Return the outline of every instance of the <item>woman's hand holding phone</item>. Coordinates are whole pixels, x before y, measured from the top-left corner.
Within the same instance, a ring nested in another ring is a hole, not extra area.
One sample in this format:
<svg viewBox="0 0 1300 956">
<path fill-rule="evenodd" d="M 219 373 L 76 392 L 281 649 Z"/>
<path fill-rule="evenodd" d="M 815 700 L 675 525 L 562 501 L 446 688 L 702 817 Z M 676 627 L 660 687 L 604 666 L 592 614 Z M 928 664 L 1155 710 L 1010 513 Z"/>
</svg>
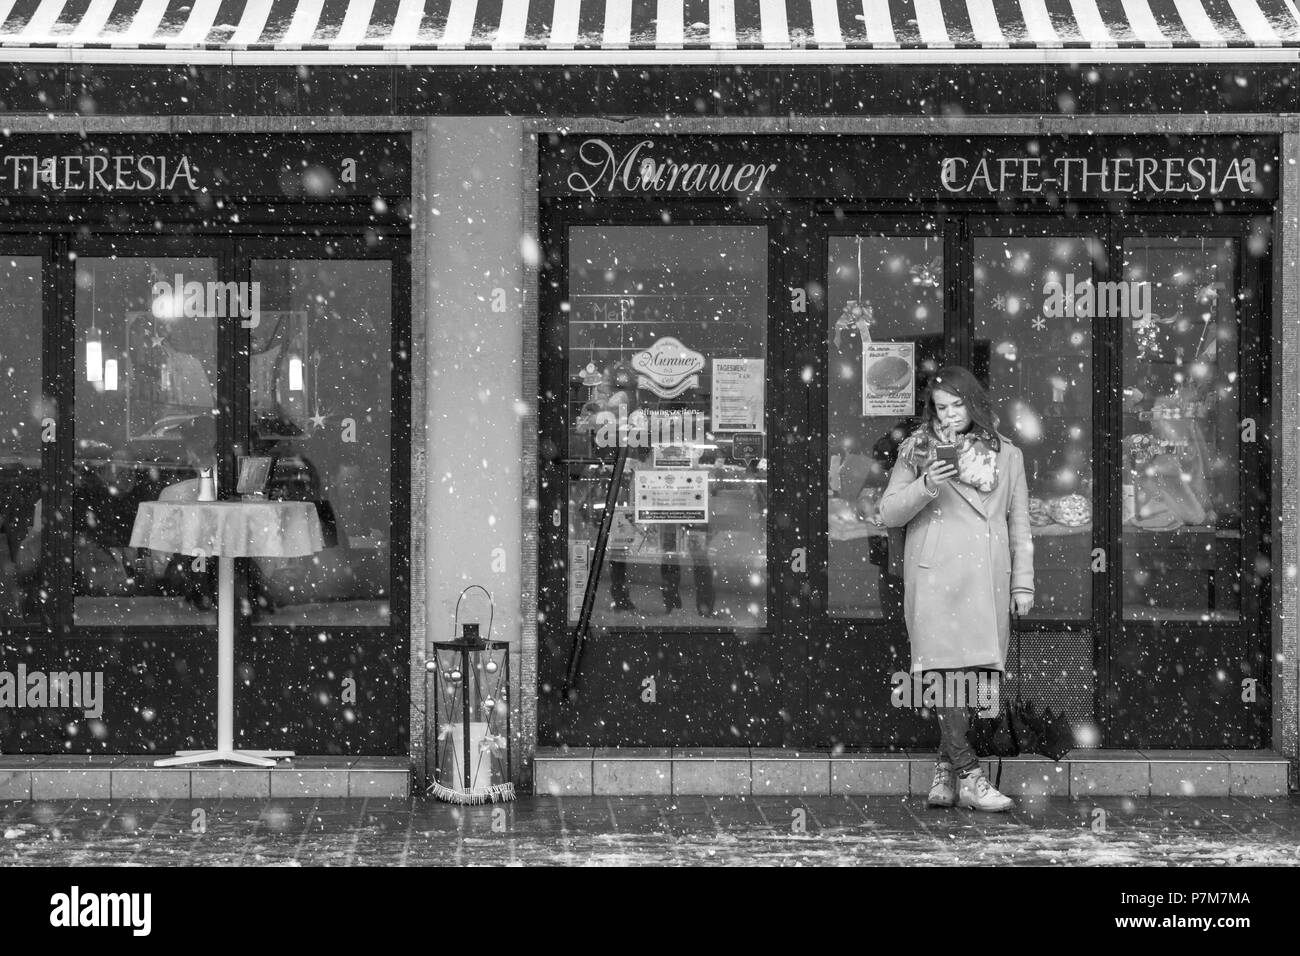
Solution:
<svg viewBox="0 0 1300 956">
<path fill-rule="evenodd" d="M 935 459 L 928 467 L 925 473 L 927 480 L 927 484 L 931 487 L 937 488 L 940 483 L 946 482 L 957 476 L 958 470 L 955 464 L 949 460 Z"/>
</svg>

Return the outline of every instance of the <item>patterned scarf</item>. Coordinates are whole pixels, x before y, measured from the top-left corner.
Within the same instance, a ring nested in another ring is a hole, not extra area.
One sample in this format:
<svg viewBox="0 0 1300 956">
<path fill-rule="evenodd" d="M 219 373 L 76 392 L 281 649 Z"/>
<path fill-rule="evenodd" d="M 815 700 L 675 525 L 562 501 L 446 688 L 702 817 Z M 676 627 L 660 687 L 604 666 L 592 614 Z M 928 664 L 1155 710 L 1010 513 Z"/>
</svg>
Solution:
<svg viewBox="0 0 1300 956">
<path fill-rule="evenodd" d="M 992 435 L 978 426 L 973 425 L 967 432 L 957 435 L 955 441 L 958 451 L 958 480 L 985 494 L 990 493 L 996 486 L 1000 476 L 997 461 L 997 455 L 992 446 Z M 945 440 L 923 424 L 909 436 L 900 452 L 917 471 L 925 471 L 936 456 L 935 446 Z"/>
</svg>

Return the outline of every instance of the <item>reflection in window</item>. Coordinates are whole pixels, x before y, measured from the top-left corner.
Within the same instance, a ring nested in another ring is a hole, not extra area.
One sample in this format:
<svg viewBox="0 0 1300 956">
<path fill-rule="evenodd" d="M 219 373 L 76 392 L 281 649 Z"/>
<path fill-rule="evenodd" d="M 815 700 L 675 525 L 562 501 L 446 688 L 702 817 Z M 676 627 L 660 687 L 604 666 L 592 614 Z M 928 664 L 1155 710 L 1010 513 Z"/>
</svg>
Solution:
<svg viewBox="0 0 1300 956">
<path fill-rule="evenodd" d="M 250 338 L 249 385 L 251 454 L 274 459 L 266 490 L 268 497 L 315 502 L 325 536 L 325 550 L 305 558 L 254 558 L 250 587 L 255 623 L 263 625 L 317 624 L 379 626 L 388 624 L 390 579 L 391 421 L 391 263 L 381 260 L 255 260 L 251 278 L 260 285 L 261 317 Z"/>
<path fill-rule="evenodd" d="M 1237 244 L 1232 238 L 1134 238 L 1124 242 L 1124 278 L 1131 284 L 1149 284 L 1149 309 L 1123 322 L 1123 602 L 1125 619 L 1174 620 L 1236 620 L 1241 610 L 1241 510 L 1238 474 L 1240 403 L 1238 375 Z"/>
<path fill-rule="evenodd" d="M 44 407 L 42 396 L 42 260 L 38 257 L 0 256 L 0 353 L 0 625 L 38 621 L 45 591 L 41 570 L 41 530 L 43 507 L 40 489 L 42 419 L 53 411 Z"/>
<path fill-rule="evenodd" d="M 85 257 L 76 262 L 76 431 L 71 515 L 74 546 L 74 622 L 87 626 L 213 624 L 216 563 L 128 547 L 137 508 L 141 502 L 196 497 L 198 469 L 214 467 L 217 457 L 215 420 L 217 368 L 217 323 L 202 296 L 187 299 L 174 288 L 177 278 L 206 286 L 217 279 L 215 260 L 205 258 Z"/>
<path fill-rule="evenodd" d="M 569 620 L 578 620 L 619 447 L 627 446 L 626 469 L 617 490 L 604 566 L 599 569 L 592 622 L 594 626 L 655 627 L 710 626 L 761 627 L 767 614 L 767 476 L 764 415 L 767 308 L 767 254 L 765 229 L 733 226 L 631 227 L 576 227 L 570 232 L 569 371 Z"/>
<path fill-rule="evenodd" d="M 1102 242 L 1083 237 L 1039 236 L 978 238 L 974 239 L 974 373 L 987 385 L 1000 430 L 1023 452 L 1028 489 L 1036 587 L 1034 617 L 1083 620 L 1091 616 L 1091 558 L 1094 493 L 1092 462 L 1092 318 L 1097 289 L 1093 279 L 1094 264 L 1105 262 Z"/>
<path fill-rule="evenodd" d="M 878 516 L 878 506 L 902 439 L 916 426 L 926 380 L 941 365 L 943 354 L 943 267 L 941 238 L 924 236 L 831 237 L 829 246 L 828 505 L 828 611 L 834 617 L 902 619 L 901 553 L 891 575 L 890 538 Z M 910 354 L 910 369 L 900 363 Z"/>
</svg>

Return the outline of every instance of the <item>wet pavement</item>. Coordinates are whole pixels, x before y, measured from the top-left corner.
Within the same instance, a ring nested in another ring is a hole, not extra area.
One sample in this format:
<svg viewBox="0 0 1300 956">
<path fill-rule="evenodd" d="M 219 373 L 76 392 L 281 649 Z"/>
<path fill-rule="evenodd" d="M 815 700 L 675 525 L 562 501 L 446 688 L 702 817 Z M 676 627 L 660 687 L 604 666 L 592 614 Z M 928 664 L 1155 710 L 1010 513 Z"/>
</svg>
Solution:
<svg viewBox="0 0 1300 956">
<path fill-rule="evenodd" d="M 1098 865 L 1300 865 L 1300 794 L 1285 798 L 1038 799 L 1001 815 L 926 808 L 923 797 L 755 798 L 664 797 L 524 798 L 511 803 L 462 808 L 427 800 L 285 800 L 68 801 L 0 803 L 0 865 L 254 865 L 307 866 L 467 864 L 545 865 L 699 865 L 744 864 L 801 865 L 941 864 Z"/>
</svg>

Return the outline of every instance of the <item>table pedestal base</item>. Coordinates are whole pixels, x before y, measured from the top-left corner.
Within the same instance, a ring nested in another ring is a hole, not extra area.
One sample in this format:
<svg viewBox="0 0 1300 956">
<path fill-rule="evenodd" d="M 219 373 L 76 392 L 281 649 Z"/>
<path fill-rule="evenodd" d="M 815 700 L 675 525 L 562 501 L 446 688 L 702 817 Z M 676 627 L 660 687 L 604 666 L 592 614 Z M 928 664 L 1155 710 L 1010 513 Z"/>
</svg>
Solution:
<svg viewBox="0 0 1300 956">
<path fill-rule="evenodd" d="M 217 666 L 218 687 L 217 704 L 217 745 L 215 749 L 199 751 L 180 751 L 174 756 L 155 761 L 155 767 L 177 766 L 222 761 L 264 768 L 275 767 L 276 759 L 294 757 L 294 751 L 237 750 L 234 746 L 234 633 L 234 558 L 220 555 L 218 562 L 218 643 Z"/>
<path fill-rule="evenodd" d="M 155 761 L 154 767 L 168 767 L 213 762 L 231 762 L 250 766 L 268 768 L 275 766 L 277 759 L 292 758 L 295 754 L 291 751 L 227 750 L 217 750 L 203 751 L 178 751 L 175 756 Z"/>
</svg>

